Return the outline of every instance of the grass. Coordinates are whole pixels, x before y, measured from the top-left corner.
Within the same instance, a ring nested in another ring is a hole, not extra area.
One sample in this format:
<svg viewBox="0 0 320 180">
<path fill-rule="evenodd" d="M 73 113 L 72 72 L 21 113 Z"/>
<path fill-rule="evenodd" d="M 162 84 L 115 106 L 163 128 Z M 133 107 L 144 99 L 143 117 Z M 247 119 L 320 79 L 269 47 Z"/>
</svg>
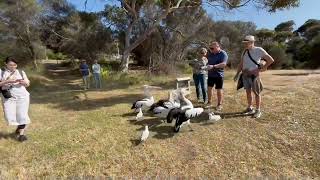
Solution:
<svg viewBox="0 0 320 180">
<path fill-rule="evenodd" d="M 0 175 L 3 179 L 16 178 L 24 179 L 50 177 L 88 177 L 95 176 L 148 178 L 199 178 L 212 177 L 228 179 L 267 178 L 319 178 L 320 172 L 320 135 L 319 101 L 320 85 L 313 82 L 320 81 L 320 76 L 316 74 L 307 76 L 298 76 L 272 75 L 279 72 L 270 72 L 264 75 L 263 79 L 267 88 L 263 95 L 264 102 L 263 107 L 264 113 L 261 119 L 257 120 L 247 117 L 235 117 L 231 115 L 225 115 L 222 121 L 212 124 L 204 124 L 204 118 L 198 119 L 191 124 L 194 131 L 189 131 L 188 127 L 182 129 L 180 133 L 174 135 L 171 124 L 160 124 L 160 120 L 150 117 L 140 122 L 130 121 L 132 117 L 130 109 L 131 102 L 142 96 L 141 84 L 147 83 L 164 87 L 165 90 L 158 90 L 154 92 L 156 99 L 165 98 L 167 94 L 166 89 L 173 88 L 172 83 L 175 78 L 154 77 L 149 80 L 138 74 L 131 76 L 140 79 L 137 85 L 123 84 L 117 86 L 118 76 L 104 82 L 106 88 L 102 91 L 80 91 L 79 81 L 75 76 L 48 76 L 38 84 L 45 82 L 41 90 L 37 90 L 42 85 L 32 88 L 31 95 L 32 99 L 30 111 L 32 123 L 28 131 L 29 141 L 25 143 L 19 143 L 9 136 L 15 128 L 6 126 L 2 116 L 0 122 Z M 243 110 L 245 105 L 245 99 L 244 92 L 235 92 L 233 83 L 230 79 L 233 73 L 228 71 L 226 79 L 224 112 L 235 112 Z M 135 145 L 145 124 L 154 125 L 150 130 L 151 134 L 145 145 Z M 281 73 L 293 73 L 293 71 L 281 71 Z"/>
</svg>

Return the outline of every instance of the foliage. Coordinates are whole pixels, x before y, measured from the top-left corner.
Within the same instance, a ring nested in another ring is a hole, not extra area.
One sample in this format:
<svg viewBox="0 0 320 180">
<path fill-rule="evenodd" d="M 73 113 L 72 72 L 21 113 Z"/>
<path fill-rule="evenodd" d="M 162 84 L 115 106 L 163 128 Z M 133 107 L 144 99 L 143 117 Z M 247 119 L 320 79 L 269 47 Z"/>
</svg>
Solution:
<svg viewBox="0 0 320 180">
<path fill-rule="evenodd" d="M 37 56 L 41 53 L 38 53 L 41 46 L 40 40 L 38 35 L 39 31 L 39 15 L 41 12 L 41 8 L 36 0 L 18 0 L 14 1 L 10 0 L 4 0 L 0 2 L 0 24 L 1 30 L 3 34 L 0 38 L 5 40 L 4 43 L 12 42 L 13 48 L 8 49 L 7 54 L 13 54 L 17 56 L 21 61 L 25 61 L 31 59 L 33 63 L 35 68 L 37 68 L 37 61 L 36 63 Z"/>
<path fill-rule="evenodd" d="M 275 31 L 278 32 L 284 32 L 282 31 L 288 32 L 292 32 L 294 29 L 295 22 L 292 20 L 289 21 L 281 23 L 275 27 Z"/>
<path fill-rule="evenodd" d="M 61 52 L 55 53 L 51 51 L 50 50 L 47 54 L 47 55 L 49 59 L 58 60 L 66 60 L 67 59 L 67 55 L 65 55 L 62 53 Z"/>
<path fill-rule="evenodd" d="M 277 69 L 287 69 L 292 67 L 293 66 L 291 57 L 287 54 L 286 53 L 286 46 L 279 43 L 274 43 L 267 49 L 266 49 L 269 53 L 274 59 L 276 61 L 272 64 L 272 68 Z"/>
</svg>

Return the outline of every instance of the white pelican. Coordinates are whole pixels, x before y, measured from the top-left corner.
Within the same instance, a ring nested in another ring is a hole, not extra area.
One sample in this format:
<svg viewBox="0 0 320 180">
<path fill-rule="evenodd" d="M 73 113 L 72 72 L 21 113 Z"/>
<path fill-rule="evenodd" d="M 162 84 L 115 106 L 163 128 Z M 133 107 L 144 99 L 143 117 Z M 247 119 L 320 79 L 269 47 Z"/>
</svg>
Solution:
<svg viewBox="0 0 320 180">
<path fill-rule="evenodd" d="M 149 135 L 149 132 L 147 124 L 145 127 L 145 130 L 142 132 L 140 140 L 141 142 L 145 142 L 147 139 Z"/>
<path fill-rule="evenodd" d="M 170 110 L 174 108 L 178 108 L 180 107 L 180 103 L 177 98 L 177 94 L 176 96 L 175 91 L 169 91 L 169 96 L 168 100 L 159 100 L 157 103 L 153 104 L 149 110 L 150 111 L 152 111 L 155 116 L 161 118 L 166 118 Z"/>
<path fill-rule="evenodd" d="M 142 108 L 142 110 L 145 110 L 151 107 L 154 103 L 154 97 L 151 95 L 150 90 L 153 89 L 158 89 L 158 87 L 149 86 L 147 85 L 142 86 L 144 87 L 144 92 L 145 98 L 144 98 L 140 100 L 135 101 L 132 106 L 131 109 L 135 109 L 135 112 L 138 112 L 139 108 Z"/>
<path fill-rule="evenodd" d="M 139 108 L 139 111 L 137 115 L 136 114 L 136 119 L 137 121 L 142 120 L 143 120 L 143 115 L 142 110 L 143 109 Z"/>
<path fill-rule="evenodd" d="M 190 126 L 190 119 L 197 117 L 205 110 L 202 108 L 194 108 L 194 107 L 190 100 L 189 100 L 184 96 L 186 95 L 185 91 L 181 91 L 181 95 L 182 101 L 186 104 L 179 108 L 175 108 L 169 111 L 167 118 L 167 122 L 170 123 L 175 119 L 176 120 L 175 124 L 174 129 L 175 132 L 179 132 L 180 128 L 185 124 Z"/>
</svg>

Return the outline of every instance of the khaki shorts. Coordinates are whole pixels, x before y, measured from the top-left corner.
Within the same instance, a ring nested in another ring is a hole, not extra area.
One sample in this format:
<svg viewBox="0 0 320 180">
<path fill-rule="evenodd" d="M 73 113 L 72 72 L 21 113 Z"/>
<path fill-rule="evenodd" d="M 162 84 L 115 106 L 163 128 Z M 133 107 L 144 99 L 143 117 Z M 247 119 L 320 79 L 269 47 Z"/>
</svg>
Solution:
<svg viewBox="0 0 320 180">
<path fill-rule="evenodd" d="M 253 75 L 249 75 L 245 74 L 243 76 L 243 85 L 245 90 L 250 89 L 257 95 L 258 95 L 262 92 L 263 88 L 263 85 L 259 76 L 257 77 Z"/>
</svg>

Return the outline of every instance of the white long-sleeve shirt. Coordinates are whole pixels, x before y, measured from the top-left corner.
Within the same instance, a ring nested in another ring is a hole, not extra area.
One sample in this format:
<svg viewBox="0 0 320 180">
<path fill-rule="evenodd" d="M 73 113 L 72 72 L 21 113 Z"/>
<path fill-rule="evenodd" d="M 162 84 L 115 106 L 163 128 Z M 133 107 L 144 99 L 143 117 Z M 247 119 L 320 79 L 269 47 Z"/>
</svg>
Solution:
<svg viewBox="0 0 320 180">
<path fill-rule="evenodd" d="M 93 73 L 101 73 L 101 68 L 99 64 L 97 63 L 95 64 L 93 64 L 92 67 Z"/>
</svg>

